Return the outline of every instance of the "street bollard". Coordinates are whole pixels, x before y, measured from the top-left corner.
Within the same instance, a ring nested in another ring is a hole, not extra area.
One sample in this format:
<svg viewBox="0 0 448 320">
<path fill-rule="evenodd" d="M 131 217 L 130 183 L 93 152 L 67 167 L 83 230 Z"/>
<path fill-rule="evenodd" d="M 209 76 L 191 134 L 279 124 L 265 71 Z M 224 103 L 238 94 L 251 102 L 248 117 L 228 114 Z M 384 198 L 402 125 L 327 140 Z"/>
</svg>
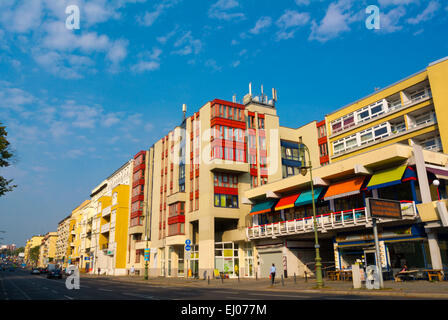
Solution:
<svg viewBox="0 0 448 320">
<path fill-rule="evenodd" d="M 207 280 L 209 286 L 210 283 L 210 276 L 207 276 Z"/>
<path fill-rule="evenodd" d="M 283 287 L 284 285 L 284 277 L 282 273 L 281 277 L 281 281 Z"/>
<path fill-rule="evenodd" d="M 256 272 L 256 280 L 258 280 L 258 277 Z"/>
<path fill-rule="evenodd" d="M 221 281 L 223 285 L 223 279 L 224 281 L 223 275 L 221 275 Z"/>
<path fill-rule="evenodd" d="M 238 282 L 240 282 L 240 277 L 238 272 Z"/>
<path fill-rule="evenodd" d="M 307 282 L 307 271 L 305 271 L 305 282 Z"/>
<path fill-rule="evenodd" d="M 296 285 L 296 273 L 294 273 L 294 282 Z"/>
</svg>

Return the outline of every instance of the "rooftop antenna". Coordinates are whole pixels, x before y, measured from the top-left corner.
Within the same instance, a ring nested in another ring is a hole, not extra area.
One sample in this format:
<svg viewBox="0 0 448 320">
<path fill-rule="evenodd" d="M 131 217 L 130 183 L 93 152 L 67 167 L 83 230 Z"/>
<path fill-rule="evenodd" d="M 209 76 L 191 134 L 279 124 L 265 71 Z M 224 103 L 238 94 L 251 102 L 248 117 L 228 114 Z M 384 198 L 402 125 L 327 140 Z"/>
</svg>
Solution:
<svg viewBox="0 0 448 320">
<path fill-rule="evenodd" d="M 233 97 L 233 102 L 236 103 L 236 94 L 234 94 Z"/>
<path fill-rule="evenodd" d="M 186 104 L 183 104 L 182 108 L 183 116 L 183 121 L 185 121 L 186 117 L 186 111 L 187 109 Z"/>
<path fill-rule="evenodd" d="M 252 96 L 252 84 L 250 81 L 249 86 L 249 95 Z"/>
</svg>

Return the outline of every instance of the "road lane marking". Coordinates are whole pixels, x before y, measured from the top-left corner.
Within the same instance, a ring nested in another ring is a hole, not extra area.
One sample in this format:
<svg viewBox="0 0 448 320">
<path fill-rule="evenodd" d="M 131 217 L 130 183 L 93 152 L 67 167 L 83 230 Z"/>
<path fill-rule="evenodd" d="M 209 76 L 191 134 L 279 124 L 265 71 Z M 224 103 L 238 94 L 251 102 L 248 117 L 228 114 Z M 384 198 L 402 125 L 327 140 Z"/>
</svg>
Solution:
<svg viewBox="0 0 448 320">
<path fill-rule="evenodd" d="M 50 290 L 54 293 L 57 294 L 59 293 L 55 290 Z"/>
<path fill-rule="evenodd" d="M 31 298 L 21 289 L 13 282 L 11 280 L 11 284 L 28 300 L 31 300 Z"/>
<path fill-rule="evenodd" d="M 103 291 L 111 292 L 114 290 L 106 289 L 99 288 L 98 290 Z"/>
<path fill-rule="evenodd" d="M 66 295 L 64 295 L 64 297 L 70 300 L 74 300 L 74 298 Z"/>
</svg>

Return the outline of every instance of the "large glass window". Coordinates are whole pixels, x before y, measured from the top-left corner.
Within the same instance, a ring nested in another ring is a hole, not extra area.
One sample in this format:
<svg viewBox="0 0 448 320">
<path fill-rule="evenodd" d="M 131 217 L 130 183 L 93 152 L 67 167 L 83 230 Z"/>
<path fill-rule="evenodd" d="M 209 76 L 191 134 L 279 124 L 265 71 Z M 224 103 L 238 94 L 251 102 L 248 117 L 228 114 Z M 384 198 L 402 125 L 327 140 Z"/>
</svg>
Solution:
<svg viewBox="0 0 448 320">
<path fill-rule="evenodd" d="M 217 269 L 222 276 L 227 277 L 237 277 L 239 273 L 239 256 L 238 249 L 239 247 L 237 243 L 229 242 L 215 242 L 215 269 Z"/>
</svg>

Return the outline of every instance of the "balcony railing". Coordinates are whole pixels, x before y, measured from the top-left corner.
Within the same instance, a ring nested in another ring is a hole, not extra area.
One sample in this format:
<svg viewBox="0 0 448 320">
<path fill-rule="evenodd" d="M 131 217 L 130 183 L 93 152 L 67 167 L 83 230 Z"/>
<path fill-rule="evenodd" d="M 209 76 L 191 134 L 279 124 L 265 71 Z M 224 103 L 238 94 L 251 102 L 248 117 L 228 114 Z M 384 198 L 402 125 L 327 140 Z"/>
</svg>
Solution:
<svg viewBox="0 0 448 320">
<path fill-rule="evenodd" d="M 375 121 L 384 117 L 393 112 L 395 112 L 403 108 L 408 107 L 432 98 L 432 94 L 430 92 L 426 92 L 426 93 L 420 96 L 414 98 L 404 103 L 393 106 L 389 103 L 387 111 L 385 111 L 376 117 L 373 117 L 365 121 L 359 122 L 351 122 L 345 125 L 343 125 L 339 128 L 331 130 L 330 138 L 332 138 L 343 133 L 351 130 L 356 127 L 364 125 L 371 121 Z"/>
<path fill-rule="evenodd" d="M 103 209 L 102 213 L 102 217 L 104 217 L 108 216 L 111 212 L 111 206 L 106 207 L 108 208 Z"/>
<path fill-rule="evenodd" d="M 278 222 L 269 224 L 250 227 L 246 228 L 246 235 L 249 240 L 264 238 L 270 238 L 274 236 L 284 236 L 289 235 L 310 233 L 314 232 L 314 217 L 306 217 L 304 218 Z M 318 231 L 324 233 L 332 230 L 349 228 L 357 226 L 370 226 L 372 222 L 371 217 L 366 217 L 366 207 L 339 212 L 324 214 L 316 216 L 317 227 Z M 412 220 L 417 218 L 417 210 L 413 201 L 401 201 L 402 216 L 403 220 Z M 384 219 L 380 218 L 377 223 L 382 223 L 391 221 L 391 219 Z"/>
<path fill-rule="evenodd" d="M 110 223 L 108 223 L 101 226 L 101 233 L 104 233 L 109 232 L 110 228 Z"/>
</svg>

